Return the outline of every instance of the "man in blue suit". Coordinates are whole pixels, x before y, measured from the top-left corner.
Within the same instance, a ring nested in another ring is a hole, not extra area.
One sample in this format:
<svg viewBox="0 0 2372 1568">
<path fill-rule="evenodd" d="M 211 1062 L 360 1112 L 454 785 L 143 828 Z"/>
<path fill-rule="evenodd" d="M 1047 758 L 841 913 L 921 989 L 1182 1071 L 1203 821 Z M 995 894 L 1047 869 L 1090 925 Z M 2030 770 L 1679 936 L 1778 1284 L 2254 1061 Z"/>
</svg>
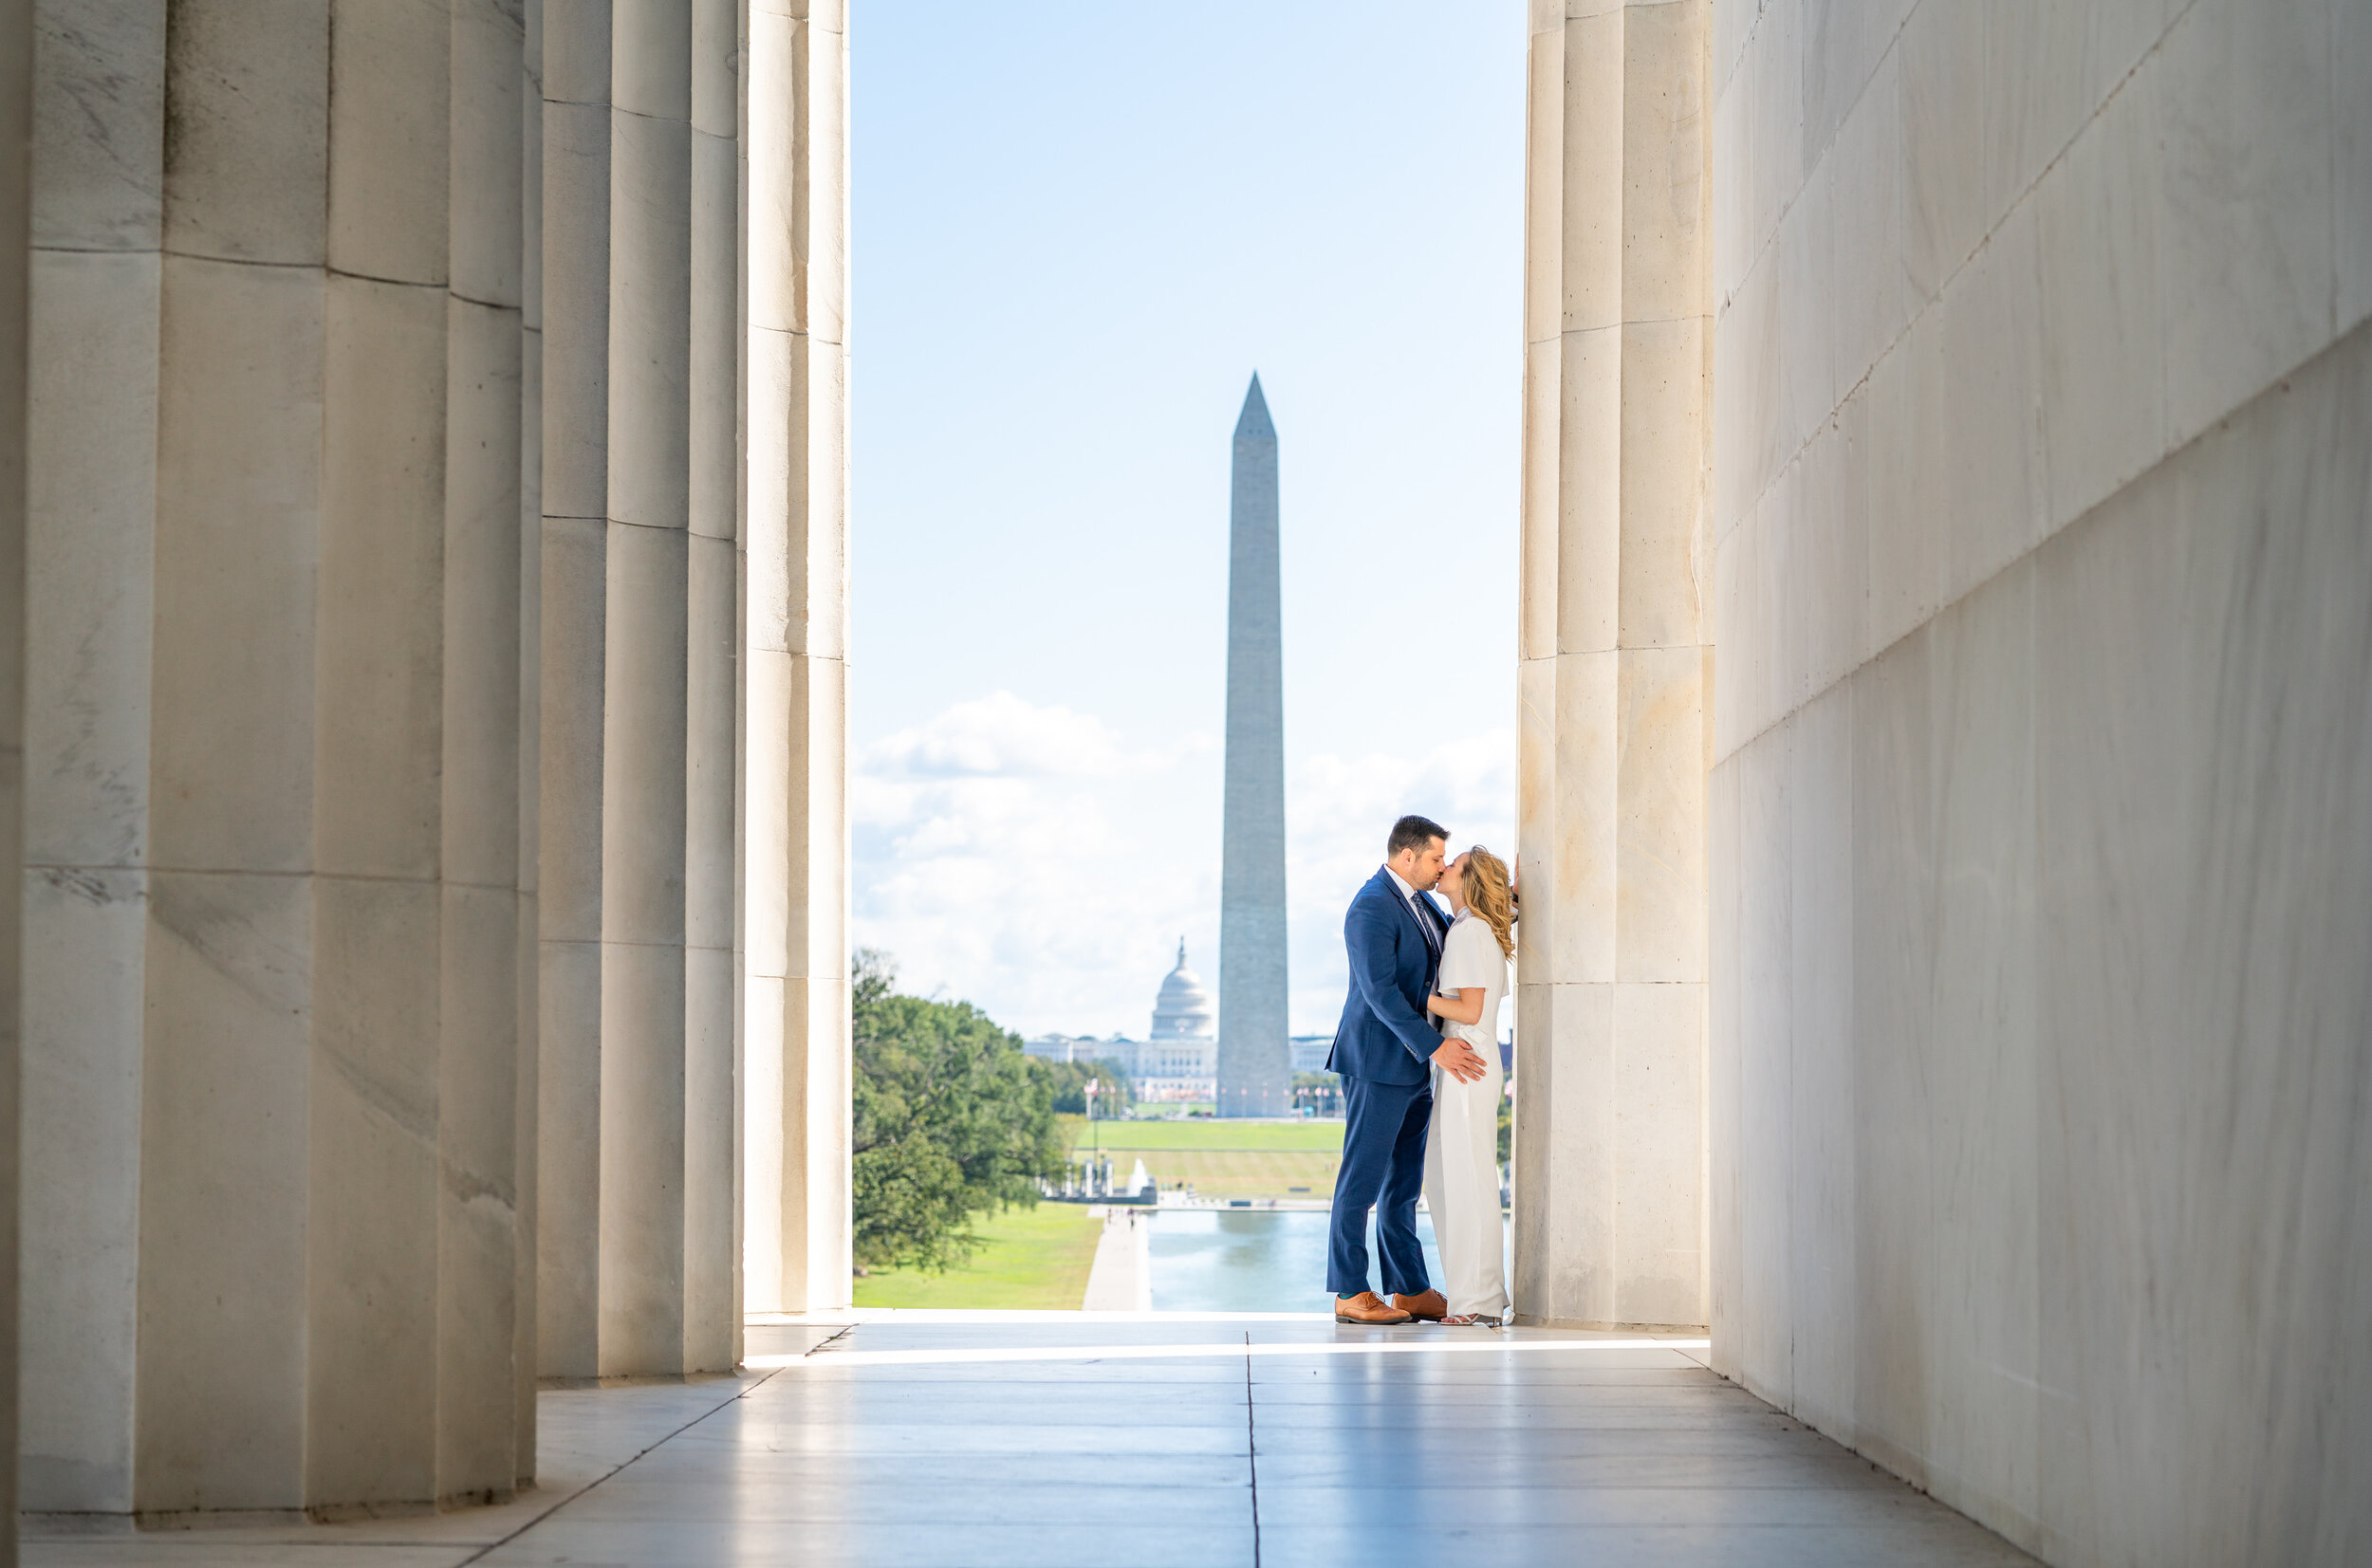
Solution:
<svg viewBox="0 0 2372 1568">
<path fill-rule="evenodd" d="M 1429 1284 L 1415 1222 L 1432 1106 L 1431 1065 L 1471 1081 L 1484 1075 L 1484 1062 L 1462 1039 L 1441 1037 L 1426 1004 L 1436 983 L 1448 922 L 1430 894 L 1444 871 L 1447 830 L 1420 815 L 1401 817 L 1388 836 L 1386 862 L 1353 898 L 1344 926 L 1352 981 L 1326 1066 L 1341 1077 L 1346 1116 L 1343 1153 L 1333 1201 L 1328 1272 L 1338 1322 L 1394 1323 L 1443 1318 L 1447 1301 Z M 1366 1233 L 1372 1208 L 1388 1304 L 1369 1287 Z"/>
</svg>

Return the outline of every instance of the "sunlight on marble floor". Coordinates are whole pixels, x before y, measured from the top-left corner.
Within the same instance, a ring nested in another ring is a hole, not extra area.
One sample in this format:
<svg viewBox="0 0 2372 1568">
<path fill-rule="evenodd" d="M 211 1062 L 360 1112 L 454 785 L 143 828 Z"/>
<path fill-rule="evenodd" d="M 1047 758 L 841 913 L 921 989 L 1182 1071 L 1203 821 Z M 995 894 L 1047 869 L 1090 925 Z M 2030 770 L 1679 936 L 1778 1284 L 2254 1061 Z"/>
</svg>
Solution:
<svg viewBox="0 0 2372 1568">
<path fill-rule="evenodd" d="M 257 1563 L 314 1568 L 789 1563 L 863 1568 L 990 1568 L 1000 1564 L 1279 1568 L 1381 1557 L 1403 1563 L 1483 1549 L 1495 1568 L 1536 1563 L 2009 1565 L 2032 1559 L 1706 1370 L 1700 1342 L 1537 1330 L 1342 1329 L 1321 1315 L 881 1314 L 751 1327 L 745 1374 L 698 1383 L 546 1392 L 541 1401 L 543 1485 L 505 1507 L 344 1524 L 99 1534 L 55 1520 L 28 1520 L 23 1559 L 32 1568 Z"/>
</svg>

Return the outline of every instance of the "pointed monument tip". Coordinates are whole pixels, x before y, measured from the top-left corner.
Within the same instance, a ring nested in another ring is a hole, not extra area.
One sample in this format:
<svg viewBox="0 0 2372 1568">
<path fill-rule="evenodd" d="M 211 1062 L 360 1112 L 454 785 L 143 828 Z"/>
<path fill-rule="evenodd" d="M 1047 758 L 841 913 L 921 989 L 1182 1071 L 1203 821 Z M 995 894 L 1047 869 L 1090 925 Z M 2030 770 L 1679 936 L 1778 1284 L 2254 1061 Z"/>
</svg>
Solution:
<svg viewBox="0 0 2372 1568">
<path fill-rule="evenodd" d="M 1259 377 L 1256 370 L 1252 376 L 1234 434 L 1237 439 L 1249 437 L 1273 439 L 1275 433 L 1266 403 Z"/>
</svg>

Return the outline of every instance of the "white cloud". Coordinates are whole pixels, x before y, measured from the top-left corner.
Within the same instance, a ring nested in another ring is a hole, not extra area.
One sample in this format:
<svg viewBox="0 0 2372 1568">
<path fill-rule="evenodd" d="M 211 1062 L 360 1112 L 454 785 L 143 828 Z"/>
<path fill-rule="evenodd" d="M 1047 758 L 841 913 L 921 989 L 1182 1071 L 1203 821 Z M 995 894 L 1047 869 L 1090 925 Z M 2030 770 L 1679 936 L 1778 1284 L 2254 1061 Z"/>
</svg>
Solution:
<svg viewBox="0 0 2372 1568">
<path fill-rule="evenodd" d="M 856 940 L 891 951 L 908 987 L 970 1000 L 1022 1033 L 1141 1033 L 1181 933 L 1205 982 L 1216 984 L 1221 758 L 1207 736 L 1141 747 L 1094 716 L 1002 693 L 959 705 L 864 749 L 852 781 L 856 848 Z M 1310 756 L 1296 765 L 1288 780 L 1288 878 L 1292 1022 L 1296 1033 L 1330 1029 L 1341 1007 L 1347 976 L 1340 932 L 1344 906 L 1380 861 L 1390 822 L 1405 811 L 1424 812 L 1451 827 L 1458 848 L 1478 839 L 1510 852 L 1515 792 L 1515 738 L 1510 729 L 1436 744 L 1407 755 Z"/>
<path fill-rule="evenodd" d="M 924 725 L 888 735 L 866 748 L 860 765 L 862 772 L 882 778 L 1035 777 L 1099 778 L 1140 777 L 1165 770 L 1185 756 L 1212 748 L 1209 737 L 1191 736 L 1166 749 L 1129 749 L 1100 718 L 1059 706 L 1037 707 L 1008 692 L 953 705 Z"/>
<path fill-rule="evenodd" d="M 1214 969 L 1216 774 L 1209 739 L 1192 735 L 1161 747 L 1136 747 L 1098 718 L 1001 693 L 951 707 L 926 724 L 866 747 L 853 775 L 857 941 L 891 951 L 906 986 L 973 1001 L 1019 1032 L 1144 1032 L 1154 993 L 1182 933 L 1194 944 L 1204 970 Z"/>
</svg>

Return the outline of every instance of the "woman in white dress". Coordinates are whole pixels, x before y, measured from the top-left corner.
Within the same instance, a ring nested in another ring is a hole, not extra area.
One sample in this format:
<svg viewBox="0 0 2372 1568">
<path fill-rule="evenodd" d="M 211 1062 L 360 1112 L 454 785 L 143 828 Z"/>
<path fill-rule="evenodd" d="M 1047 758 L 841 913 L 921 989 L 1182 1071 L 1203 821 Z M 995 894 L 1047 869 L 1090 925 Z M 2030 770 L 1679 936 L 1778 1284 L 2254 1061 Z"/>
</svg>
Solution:
<svg viewBox="0 0 2372 1568">
<path fill-rule="evenodd" d="M 1449 1324 L 1499 1327 L 1508 1315 L 1497 1151 L 1497 1118 L 1505 1074 L 1494 1031 L 1500 1005 L 1508 985 L 1515 904 L 1509 870 L 1504 862 L 1478 844 L 1451 862 L 1435 890 L 1447 898 L 1455 916 L 1444 942 L 1437 993 L 1428 999 L 1429 1010 L 1443 1020 L 1445 1033 L 1466 1040 L 1487 1064 L 1482 1078 L 1465 1082 L 1436 1066 L 1424 1182 L 1446 1281 Z"/>
</svg>

